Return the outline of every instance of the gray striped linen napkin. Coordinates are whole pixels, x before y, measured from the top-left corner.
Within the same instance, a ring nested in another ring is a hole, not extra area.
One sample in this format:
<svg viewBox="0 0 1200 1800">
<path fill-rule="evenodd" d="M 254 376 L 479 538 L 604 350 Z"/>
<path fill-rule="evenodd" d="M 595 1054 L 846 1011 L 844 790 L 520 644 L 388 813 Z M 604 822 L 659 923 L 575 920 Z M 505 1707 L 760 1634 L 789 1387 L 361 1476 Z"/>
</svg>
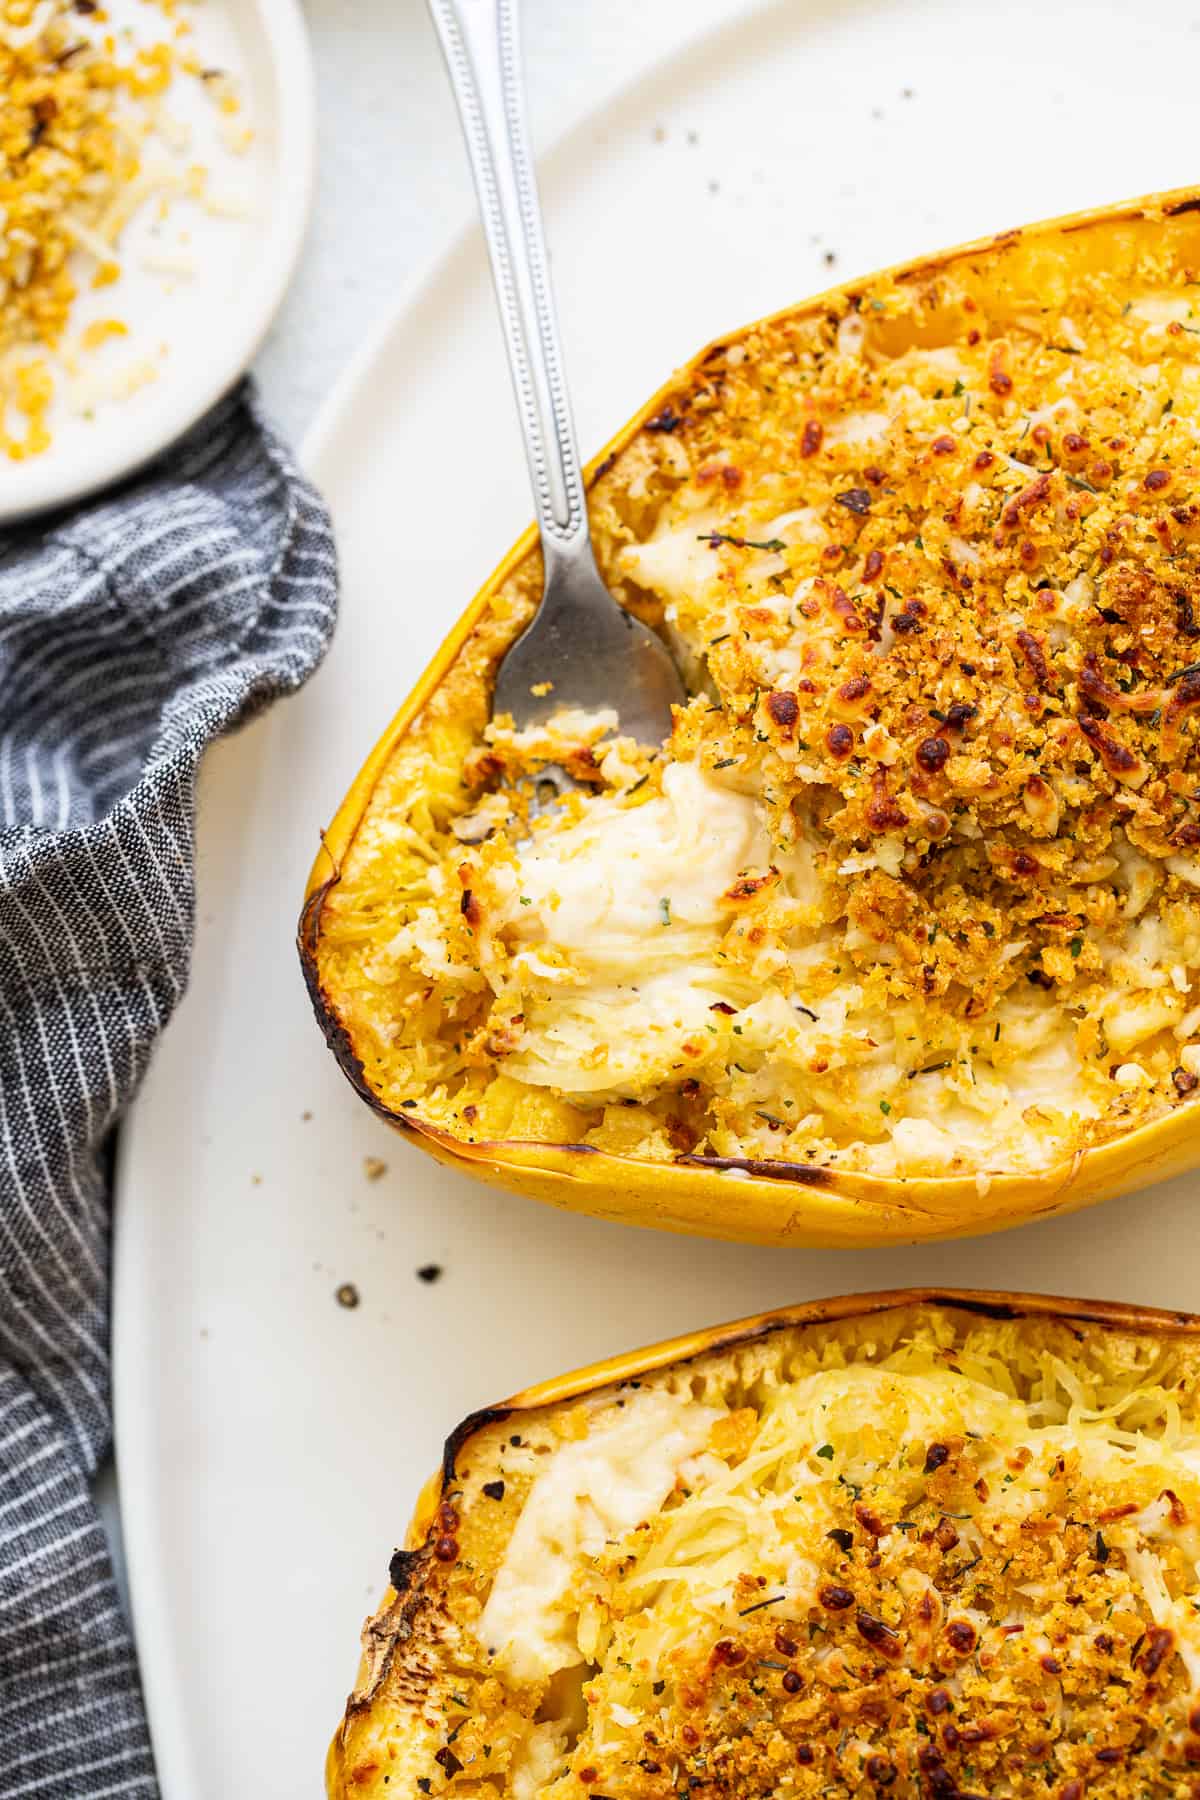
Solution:
<svg viewBox="0 0 1200 1800">
<path fill-rule="evenodd" d="M 126 487 L 69 515 L 0 535 L 0 1795 L 90 1800 L 158 1793 L 133 1653 L 89 1485 L 110 1444 L 107 1144 L 187 981 L 194 913 L 193 852 L 196 773 L 205 744 L 275 696 L 297 688 L 318 663 L 334 626 L 337 570 L 328 515 L 260 416 L 252 390 L 243 385 L 178 446 Z"/>
</svg>

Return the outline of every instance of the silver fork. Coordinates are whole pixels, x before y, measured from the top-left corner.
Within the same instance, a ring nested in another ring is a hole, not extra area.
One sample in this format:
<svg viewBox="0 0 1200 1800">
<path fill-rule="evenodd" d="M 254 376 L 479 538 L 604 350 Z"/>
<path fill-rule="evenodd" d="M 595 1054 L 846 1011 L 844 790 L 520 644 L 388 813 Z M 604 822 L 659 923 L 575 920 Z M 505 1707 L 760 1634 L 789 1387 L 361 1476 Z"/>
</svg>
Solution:
<svg viewBox="0 0 1200 1800">
<path fill-rule="evenodd" d="M 517 728 L 540 724 L 562 707 L 616 708 L 621 732 L 647 744 L 661 743 L 671 731 L 671 705 L 685 700 L 685 688 L 671 655 L 657 635 L 622 609 L 607 589 L 595 563 L 575 433 L 564 375 L 532 159 L 527 138 L 517 25 L 517 0 L 429 0 L 466 136 L 522 426 L 545 565 L 544 592 L 536 615 L 500 664 L 493 697 L 493 713 L 510 713 Z M 550 764 L 541 777 L 558 791 L 571 784 L 564 771 Z"/>
</svg>

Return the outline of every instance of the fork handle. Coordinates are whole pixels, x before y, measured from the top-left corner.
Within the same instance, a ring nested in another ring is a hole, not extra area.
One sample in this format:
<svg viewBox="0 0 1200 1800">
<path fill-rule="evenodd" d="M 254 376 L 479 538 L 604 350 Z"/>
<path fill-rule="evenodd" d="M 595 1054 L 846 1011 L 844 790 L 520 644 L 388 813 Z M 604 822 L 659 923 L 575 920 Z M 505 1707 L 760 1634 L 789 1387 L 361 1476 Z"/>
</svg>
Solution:
<svg viewBox="0 0 1200 1800">
<path fill-rule="evenodd" d="M 565 564 L 590 557 L 588 519 L 576 438 L 563 373 L 559 334 L 547 263 L 540 207 L 527 133 L 517 25 L 517 0 L 429 0 L 467 141 L 520 416 L 548 579 Z"/>
</svg>

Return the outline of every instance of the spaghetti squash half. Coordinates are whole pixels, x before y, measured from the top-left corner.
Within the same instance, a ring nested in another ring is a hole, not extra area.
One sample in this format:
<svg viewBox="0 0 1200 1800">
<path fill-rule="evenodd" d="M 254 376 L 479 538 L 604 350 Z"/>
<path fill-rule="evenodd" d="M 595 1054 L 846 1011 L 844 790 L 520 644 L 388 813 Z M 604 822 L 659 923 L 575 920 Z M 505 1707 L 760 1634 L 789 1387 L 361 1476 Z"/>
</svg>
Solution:
<svg viewBox="0 0 1200 1800">
<path fill-rule="evenodd" d="M 737 333 L 704 353 L 654 398 L 594 470 L 589 497 L 599 564 L 621 602 L 669 636 L 691 686 L 666 745 L 634 744 L 615 715 L 564 712 L 544 693 L 545 722 L 524 730 L 490 713 L 492 671 L 530 616 L 540 589 L 540 555 L 525 538 L 487 585 L 356 784 L 314 872 L 301 940 L 313 998 L 336 1052 L 374 1107 L 445 1154 L 564 1203 L 732 1235 L 862 1239 L 976 1228 L 1075 1204 L 1195 1160 L 1190 1104 L 1200 1083 L 1200 228 L 1191 195 L 1040 227 L 867 280 Z M 580 785 L 549 817 L 530 810 L 545 765 L 564 765 Z"/>
<path fill-rule="evenodd" d="M 447 1800 L 735 1800 L 1012 1795 L 1072 1800 L 1195 1795 L 1200 1751 L 1200 1322 L 1189 1317 L 1019 1296 L 890 1294 L 819 1303 L 683 1340 L 556 1383 L 468 1420 L 448 1442 L 445 1463 L 391 1567 L 391 1590 L 364 1632 L 364 1661 L 327 1765 L 332 1800 L 428 1795 Z"/>
</svg>

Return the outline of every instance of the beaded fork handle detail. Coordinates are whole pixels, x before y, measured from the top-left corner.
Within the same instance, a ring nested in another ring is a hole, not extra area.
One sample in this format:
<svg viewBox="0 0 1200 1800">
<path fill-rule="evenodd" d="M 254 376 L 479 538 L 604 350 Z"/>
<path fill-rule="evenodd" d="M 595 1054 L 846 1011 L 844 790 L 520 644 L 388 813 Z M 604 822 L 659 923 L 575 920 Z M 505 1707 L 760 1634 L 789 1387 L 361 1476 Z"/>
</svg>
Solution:
<svg viewBox="0 0 1200 1800">
<path fill-rule="evenodd" d="M 496 287 L 511 372 L 520 412 L 540 531 L 549 557 L 555 545 L 564 550 L 587 541 L 588 525 L 578 451 L 565 382 L 533 166 L 524 115 L 516 0 L 429 0 L 461 114 Z"/>
</svg>

